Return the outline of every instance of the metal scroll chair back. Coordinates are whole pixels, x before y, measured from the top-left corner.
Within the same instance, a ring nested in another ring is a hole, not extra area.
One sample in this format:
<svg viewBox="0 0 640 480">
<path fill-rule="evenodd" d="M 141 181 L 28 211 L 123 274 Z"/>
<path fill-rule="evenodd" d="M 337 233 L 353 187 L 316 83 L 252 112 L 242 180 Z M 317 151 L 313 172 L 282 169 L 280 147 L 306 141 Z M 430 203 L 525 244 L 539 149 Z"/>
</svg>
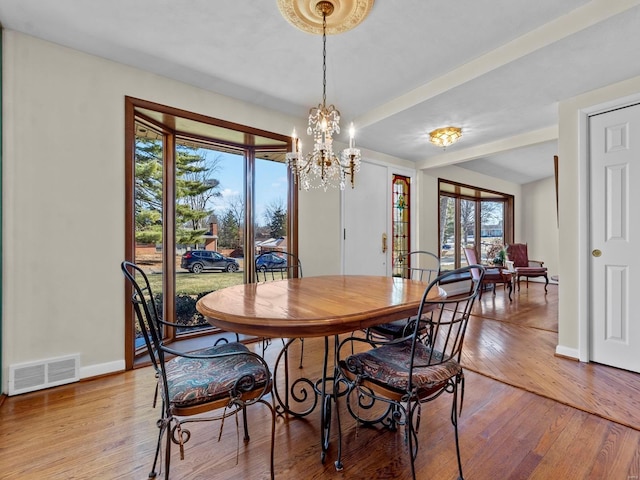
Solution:
<svg viewBox="0 0 640 480">
<path fill-rule="evenodd" d="M 189 326 L 173 324 L 162 319 L 147 276 L 141 267 L 126 261 L 121 264 L 122 272 L 132 288 L 131 299 L 136 318 L 157 377 L 156 395 L 160 395 L 162 406 L 161 416 L 157 423 L 159 430 L 154 461 L 148 478 L 156 478 L 163 437 L 165 441 L 164 478 L 169 479 L 172 443 L 179 444 L 180 457 L 184 459 L 184 444 L 191 438 L 191 432 L 183 425 L 189 422 L 220 420 L 242 412 L 245 441 L 249 441 L 247 419 L 245 410 L 247 406 L 258 403 L 265 405 L 270 410 L 272 418 L 271 443 L 271 479 L 274 475 L 275 412 L 272 405 L 262 398 L 272 390 L 271 373 L 267 364 L 260 356 L 248 350 L 246 346 L 238 342 L 226 343 L 186 353 L 169 347 L 164 343 L 163 334 L 165 328 L 189 328 Z M 209 413 L 215 410 L 223 410 L 217 413 Z"/>
<path fill-rule="evenodd" d="M 161 367 L 164 363 L 164 350 L 160 348 L 163 338 L 163 333 L 162 324 L 160 320 L 159 309 L 154 296 L 147 276 L 139 266 L 129 262 L 122 262 L 122 269 L 126 279 L 128 280 L 133 288 L 133 293 L 131 299 L 138 325 L 144 339 L 148 354 L 159 379 L 165 384 L 166 378 L 164 371 Z"/>
<path fill-rule="evenodd" d="M 440 273 L 441 264 L 439 256 L 427 251 L 413 251 L 402 256 L 397 260 L 401 265 L 401 276 L 408 279 L 428 283 L 434 280 Z M 415 317 L 400 320 L 383 324 L 369 328 L 366 333 L 369 338 L 398 338 L 405 336 L 407 329 L 410 329 Z"/>
<path fill-rule="evenodd" d="M 434 279 L 426 288 L 416 316 L 419 320 L 405 337 L 381 343 L 353 336 L 342 341 L 339 348 L 338 365 L 346 380 L 348 390 L 345 395 L 349 413 L 360 422 L 366 425 L 380 424 L 394 431 L 399 426 L 405 426 L 411 465 L 412 479 L 416 478 L 414 462 L 418 452 L 419 442 L 418 431 L 422 404 L 435 400 L 445 393 L 452 394 L 451 421 L 454 427 L 456 452 L 459 471 L 459 478 L 463 479 L 457 424 L 459 405 L 461 410 L 464 393 L 464 376 L 460 360 L 467 324 L 484 275 L 484 266 L 472 265 L 447 272 Z M 472 267 L 479 271 L 479 280 L 471 280 L 472 286 L 469 293 L 453 296 L 438 300 L 430 300 L 434 289 L 438 289 L 440 284 L 453 285 L 462 278 L 469 279 Z M 373 347 L 363 351 L 363 344 Z"/>
<path fill-rule="evenodd" d="M 284 252 L 266 252 L 257 256 L 255 260 L 255 265 L 256 281 L 261 282 L 291 278 L 303 278 L 302 265 L 298 257 L 292 253 Z"/>
<path fill-rule="evenodd" d="M 425 328 L 416 325 L 411 333 L 412 348 L 411 355 L 411 369 L 442 364 L 452 361 L 460 362 L 463 342 L 468 322 L 474 302 L 479 295 L 480 289 L 486 269 L 482 266 L 475 264 L 445 273 L 435 279 L 426 290 L 419 308 L 417 316 Z M 471 281 L 471 288 L 469 294 L 457 295 L 441 300 L 428 300 L 429 291 L 442 283 L 449 284 L 449 279 L 458 276 L 464 277 L 466 273 L 475 270 L 477 274 Z M 422 358 L 427 360 L 426 364 L 422 362 L 418 365 L 415 364 L 416 356 L 416 349 L 421 343 L 427 345 L 428 356 Z M 413 376 L 409 374 L 409 391 L 414 389 Z"/>
<path fill-rule="evenodd" d="M 425 251 L 413 251 L 401 256 L 398 260 L 402 267 L 402 277 L 405 278 L 428 283 L 437 277 L 440 273 L 441 264 L 438 256 L 431 252 Z"/>
</svg>

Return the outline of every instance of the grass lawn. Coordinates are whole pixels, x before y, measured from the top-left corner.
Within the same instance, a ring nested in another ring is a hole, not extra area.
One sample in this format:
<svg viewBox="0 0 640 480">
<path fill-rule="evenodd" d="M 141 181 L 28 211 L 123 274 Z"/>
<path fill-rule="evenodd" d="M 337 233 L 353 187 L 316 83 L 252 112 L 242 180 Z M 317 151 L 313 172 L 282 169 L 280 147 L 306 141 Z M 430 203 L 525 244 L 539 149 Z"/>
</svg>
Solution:
<svg viewBox="0 0 640 480">
<path fill-rule="evenodd" d="M 176 277 L 176 293 L 181 294 L 196 295 L 202 292 L 208 292 L 243 283 L 244 279 L 243 272 L 228 273 L 226 272 L 205 272 L 198 274 L 177 272 Z M 153 292 L 158 293 L 162 292 L 162 275 L 159 273 L 148 274 L 149 281 Z"/>
</svg>

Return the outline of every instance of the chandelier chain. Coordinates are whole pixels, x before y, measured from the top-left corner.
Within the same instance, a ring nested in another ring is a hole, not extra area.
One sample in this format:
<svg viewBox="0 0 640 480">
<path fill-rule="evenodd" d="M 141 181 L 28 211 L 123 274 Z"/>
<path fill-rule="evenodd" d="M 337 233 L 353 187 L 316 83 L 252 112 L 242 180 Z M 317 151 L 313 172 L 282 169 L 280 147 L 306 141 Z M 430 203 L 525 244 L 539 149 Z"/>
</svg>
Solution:
<svg viewBox="0 0 640 480">
<path fill-rule="evenodd" d="M 333 152 L 333 136 L 340 133 L 340 111 L 332 104 L 327 107 L 326 103 L 327 41 L 327 16 L 333 12 L 334 5 L 328 1 L 319 1 L 316 5 L 316 12 L 322 15 L 322 22 L 323 62 L 322 68 L 323 82 L 322 103 L 309 110 L 307 134 L 312 136 L 314 142 L 312 151 L 306 155 L 301 151 L 300 144 L 294 130 L 292 134 L 292 151 L 286 154 L 287 162 L 291 169 L 295 183 L 306 190 L 310 188 L 322 188 L 326 191 L 329 186 L 344 189 L 347 177 L 350 179 L 351 187 L 354 188 L 355 174 L 360 170 L 361 154 L 359 149 L 354 147 L 354 129 L 352 123 L 350 131 L 349 148 L 344 149 L 339 156 Z"/>
<path fill-rule="evenodd" d="M 326 14 L 327 13 L 323 12 L 323 107 L 326 107 Z"/>
</svg>

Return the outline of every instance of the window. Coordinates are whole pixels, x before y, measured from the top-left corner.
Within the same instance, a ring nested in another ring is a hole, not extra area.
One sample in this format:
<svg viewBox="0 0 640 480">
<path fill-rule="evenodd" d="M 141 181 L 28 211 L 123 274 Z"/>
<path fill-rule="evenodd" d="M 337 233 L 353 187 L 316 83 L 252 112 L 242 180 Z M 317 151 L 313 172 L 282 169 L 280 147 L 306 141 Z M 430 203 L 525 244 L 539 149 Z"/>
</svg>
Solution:
<svg viewBox="0 0 640 480">
<path fill-rule="evenodd" d="M 459 268 L 466 265 L 463 247 L 475 247 L 483 264 L 491 264 L 499 257 L 499 253 L 504 245 L 513 241 L 513 196 L 439 179 L 439 238 L 442 270 L 448 270 Z"/>
<path fill-rule="evenodd" d="M 410 250 L 410 178 L 405 176 L 394 174 L 392 182 L 392 268 L 393 276 L 401 276 L 405 268 L 410 268 L 411 265 L 404 266 L 402 263 L 403 258 Z"/>
<path fill-rule="evenodd" d="M 297 237 L 295 229 L 295 206 L 297 190 L 290 187 L 290 176 L 284 160 L 291 141 L 289 137 L 207 117 L 128 97 L 126 101 L 126 200 L 127 216 L 125 257 L 143 267 L 149 275 L 157 304 L 165 320 L 179 324 L 198 325 L 200 334 L 219 333 L 195 309 L 196 300 L 208 292 L 235 284 L 253 282 L 255 277 L 253 264 L 257 242 L 269 240 L 271 234 L 277 234 L 283 249 L 297 254 Z M 138 352 L 143 353 L 143 340 L 139 337 L 132 310 L 127 308 L 125 341 L 127 368 L 131 368 Z M 165 330 L 165 340 L 171 342 L 193 334 L 193 329 Z"/>
</svg>

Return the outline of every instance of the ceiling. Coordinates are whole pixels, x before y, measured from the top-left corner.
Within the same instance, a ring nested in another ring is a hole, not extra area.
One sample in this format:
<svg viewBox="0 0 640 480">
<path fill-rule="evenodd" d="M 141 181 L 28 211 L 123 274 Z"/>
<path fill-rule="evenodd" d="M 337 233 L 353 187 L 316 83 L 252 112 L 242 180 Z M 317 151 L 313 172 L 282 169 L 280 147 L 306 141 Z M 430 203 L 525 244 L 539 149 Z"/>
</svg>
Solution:
<svg viewBox="0 0 640 480">
<path fill-rule="evenodd" d="M 419 169 L 452 164 L 521 184 L 553 176 L 553 155 L 557 154 L 558 101 L 640 74 L 640 0 L 459 0 L 453 3 L 431 0 L 376 0 L 367 18 L 356 28 L 327 38 L 327 103 L 334 103 L 342 113 L 341 141 L 347 141 L 349 121 L 356 123 L 358 146 L 415 162 Z M 303 118 L 322 98 L 322 37 L 299 31 L 282 17 L 276 0 L 245 1 L 195 0 L 1 0 L 0 21 L 3 27 L 136 67 L 255 104 Z M 427 142 L 427 132 L 449 124 L 463 128 L 463 139 L 444 151 Z"/>
</svg>

